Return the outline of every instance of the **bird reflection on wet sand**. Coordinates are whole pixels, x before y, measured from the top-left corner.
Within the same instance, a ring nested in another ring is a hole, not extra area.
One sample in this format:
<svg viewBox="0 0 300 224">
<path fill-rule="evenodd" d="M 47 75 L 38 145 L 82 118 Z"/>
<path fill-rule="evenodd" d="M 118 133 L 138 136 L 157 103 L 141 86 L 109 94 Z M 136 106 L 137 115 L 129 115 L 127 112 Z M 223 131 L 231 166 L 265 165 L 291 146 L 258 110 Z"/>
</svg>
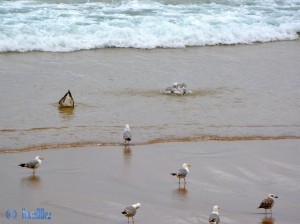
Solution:
<svg viewBox="0 0 300 224">
<path fill-rule="evenodd" d="M 186 186 L 182 187 L 178 187 L 177 189 L 173 190 L 173 194 L 175 198 L 182 199 L 186 199 L 188 194 L 188 190 L 184 187 Z"/>
<path fill-rule="evenodd" d="M 275 222 L 274 223 L 275 220 L 271 217 L 264 217 L 261 222 L 261 224 L 274 224 Z"/>
<path fill-rule="evenodd" d="M 184 184 L 184 187 L 179 187 L 177 190 L 178 194 L 184 195 L 187 194 L 188 190 L 186 188 Z"/>
<path fill-rule="evenodd" d="M 125 157 L 130 157 L 132 153 L 131 149 L 129 145 L 125 145 L 124 148 L 123 152 Z"/>
<path fill-rule="evenodd" d="M 35 175 L 30 175 L 32 176 L 25 177 L 21 179 L 21 181 L 22 185 L 32 187 L 36 187 L 40 186 L 41 182 L 41 178 L 40 177 Z"/>
<path fill-rule="evenodd" d="M 129 145 L 125 145 L 123 151 L 124 160 L 125 166 L 129 166 L 131 157 L 132 156 L 132 152 L 130 147 Z"/>
</svg>

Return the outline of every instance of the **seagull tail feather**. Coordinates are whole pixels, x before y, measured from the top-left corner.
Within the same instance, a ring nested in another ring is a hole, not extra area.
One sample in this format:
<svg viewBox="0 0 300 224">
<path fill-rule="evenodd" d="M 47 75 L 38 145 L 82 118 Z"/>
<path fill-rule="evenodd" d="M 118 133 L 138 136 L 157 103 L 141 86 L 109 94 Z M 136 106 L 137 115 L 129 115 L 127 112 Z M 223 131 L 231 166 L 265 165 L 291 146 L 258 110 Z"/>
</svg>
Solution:
<svg viewBox="0 0 300 224">
<path fill-rule="evenodd" d="M 261 203 L 257 209 L 262 208 L 264 208 L 262 204 Z"/>
<path fill-rule="evenodd" d="M 22 164 L 21 164 L 18 166 L 25 167 L 26 167 L 26 164 L 24 163 Z"/>
<path fill-rule="evenodd" d="M 178 174 L 174 173 L 171 173 L 172 176 L 176 176 Z"/>
</svg>

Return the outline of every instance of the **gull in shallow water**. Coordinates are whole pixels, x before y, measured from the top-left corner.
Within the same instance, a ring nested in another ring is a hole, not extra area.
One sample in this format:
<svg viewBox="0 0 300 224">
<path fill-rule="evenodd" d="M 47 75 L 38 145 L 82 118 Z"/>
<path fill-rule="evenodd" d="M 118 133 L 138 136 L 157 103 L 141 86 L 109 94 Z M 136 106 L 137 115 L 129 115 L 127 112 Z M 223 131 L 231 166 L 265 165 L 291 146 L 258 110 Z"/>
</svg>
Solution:
<svg viewBox="0 0 300 224">
<path fill-rule="evenodd" d="M 216 206 L 213 206 L 213 210 L 210 216 L 209 217 L 209 223 L 212 224 L 219 224 L 220 222 L 219 210 L 219 206 L 218 205 L 214 205 Z"/>
<path fill-rule="evenodd" d="M 180 83 L 176 82 L 171 86 L 170 86 L 165 89 L 165 93 L 170 94 L 185 95 L 187 93 L 191 93 L 191 91 L 187 91 L 187 85 L 184 83 Z"/>
<path fill-rule="evenodd" d="M 129 143 L 132 139 L 131 131 L 129 126 L 130 125 L 126 124 L 123 132 L 123 138 L 125 142 L 125 144 Z"/>
<path fill-rule="evenodd" d="M 35 173 L 35 169 L 36 169 L 40 166 L 42 162 L 41 160 L 44 160 L 44 158 L 40 156 L 36 156 L 35 159 L 27 163 L 23 163 L 18 166 L 29 168 L 33 170 L 33 176 Z"/>
<path fill-rule="evenodd" d="M 128 222 L 129 224 L 129 219 L 131 216 L 132 220 L 132 223 L 134 223 L 134 219 L 133 217 L 136 213 L 137 209 L 141 207 L 141 204 L 139 203 L 135 203 L 137 204 L 134 204 L 130 206 L 125 208 L 122 212 L 122 214 L 123 214 L 128 218 Z"/>
<path fill-rule="evenodd" d="M 258 209 L 260 208 L 264 208 L 265 210 L 265 214 L 267 211 L 267 209 L 270 209 L 272 215 L 272 207 L 273 207 L 275 202 L 274 199 L 274 198 L 278 198 L 279 197 L 273 194 L 269 194 L 268 197 L 269 198 L 264 199 L 260 204 L 258 208 Z"/>
<path fill-rule="evenodd" d="M 189 167 L 191 167 L 191 164 L 185 163 L 182 166 L 184 167 L 180 169 L 175 172 L 171 173 L 172 176 L 177 176 L 178 178 L 179 184 L 180 186 L 180 179 L 184 178 L 182 179 L 184 179 L 184 184 L 186 184 L 186 180 L 185 179 L 189 172 L 188 166 Z"/>
<path fill-rule="evenodd" d="M 59 101 L 59 105 L 62 107 L 74 107 L 74 101 L 71 93 L 69 89 L 68 91 Z"/>
</svg>

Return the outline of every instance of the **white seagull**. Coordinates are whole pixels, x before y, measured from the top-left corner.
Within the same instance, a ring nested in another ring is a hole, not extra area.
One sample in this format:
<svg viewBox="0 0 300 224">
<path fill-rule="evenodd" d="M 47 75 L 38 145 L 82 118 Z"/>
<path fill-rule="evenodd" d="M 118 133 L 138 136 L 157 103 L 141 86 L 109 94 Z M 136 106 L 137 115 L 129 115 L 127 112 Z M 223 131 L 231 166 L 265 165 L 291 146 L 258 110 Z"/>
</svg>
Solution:
<svg viewBox="0 0 300 224">
<path fill-rule="evenodd" d="M 177 176 L 179 181 L 179 185 L 180 183 L 180 179 L 183 178 L 184 180 L 184 184 L 186 184 L 186 180 L 185 179 L 189 172 L 188 166 L 189 167 L 191 167 L 191 164 L 185 163 L 182 164 L 183 168 L 180 169 L 173 173 L 170 174 L 173 176 Z"/>
<path fill-rule="evenodd" d="M 213 206 L 213 210 L 210 216 L 209 217 L 209 223 L 212 224 L 219 224 L 220 222 L 219 210 L 219 206 L 218 205 L 214 205 L 216 206 Z"/>
<path fill-rule="evenodd" d="M 44 160 L 44 158 L 40 156 L 36 156 L 35 159 L 27 163 L 23 163 L 18 166 L 29 168 L 33 170 L 33 176 L 35 173 L 35 169 L 36 169 L 40 166 L 42 162 L 41 160 Z"/>
<path fill-rule="evenodd" d="M 136 213 L 137 209 L 141 207 L 141 204 L 139 203 L 135 203 L 137 204 L 134 204 L 130 206 L 125 208 L 122 212 L 122 214 L 123 214 L 128 218 L 128 222 L 129 224 L 129 219 L 131 216 L 132 220 L 132 223 L 134 223 L 134 219 L 133 217 Z"/>
<path fill-rule="evenodd" d="M 125 142 L 125 143 L 129 143 L 132 139 L 131 131 L 129 126 L 130 125 L 126 124 L 123 132 L 123 138 Z"/>
</svg>

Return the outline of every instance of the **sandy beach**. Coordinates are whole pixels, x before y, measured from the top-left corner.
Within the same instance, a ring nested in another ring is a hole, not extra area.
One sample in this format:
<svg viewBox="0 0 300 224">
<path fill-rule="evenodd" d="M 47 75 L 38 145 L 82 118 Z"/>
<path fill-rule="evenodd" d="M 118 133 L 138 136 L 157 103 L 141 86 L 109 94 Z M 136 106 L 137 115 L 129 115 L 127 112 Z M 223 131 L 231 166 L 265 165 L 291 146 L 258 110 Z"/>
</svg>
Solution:
<svg viewBox="0 0 300 224">
<path fill-rule="evenodd" d="M 25 0 L 21 1 L 0 1 L 0 188 L 0 224 L 96 224 L 127 224 L 127 219 L 121 212 L 128 206 L 141 202 L 141 207 L 135 217 L 135 224 L 207 224 L 214 205 L 220 206 L 221 224 L 277 224 L 298 223 L 300 219 L 299 207 L 300 195 L 300 72 L 300 0 L 279 1 L 249 0 L 242 1 L 148 0 Z M 264 209 L 257 209 L 263 199 L 267 198 L 270 193 L 277 195 L 272 214 L 266 214 Z M 191 163 L 186 185 L 170 174 L 181 168 L 183 163 Z M 31 170 L 20 167 L 37 156 L 45 157 L 34 176 Z M 62 108 L 58 103 L 67 92 L 73 95 L 74 108 Z M 124 145 L 123 128 L 130 126 L 132 137 L 129 147 Z M 185 87 L 178 90 L 174 86 Z"/>
<path fill-rule="evenodd" d="M 51 220 L 44 220 L 39 223 L 128 223 L 121 213 L 122 209 L 128 205 L 140 202 L 142 206 L 135 217 L 135 223 L 149 224 L 154 222 L 163 224 L 174 223 L 206 223 L 214 204 L 220 205 L 221 222 L 226 224 L 245 223 L 296 223 L 300 218 L 298 211 L 300 176 L 299 140 L 278 140 L 276 141 L 216 141 L 181 143 L 171 143 L 124 147 L 120 146 L 92 147 L 73 149 L 49 150 L 21 153 L 13 153 L 1 154 L 0 158 L 1 170 L 1 191 L 0 223 L 6 224 L 15 223 L 24 223 L 21 217 L 22 208 L 33 212 L 38 208 L 43 208 L 52 214 Z M 179 168 L 184 161 L 192 164 L 185 188 L 178 185 L 177 178 L 169 174 Z M 264 211 L 257 208 L 261 200 L 265 198 L 270 192 L 279 196 L 273 209 L 272 221 L 269 214 L 266 218 Z M 37 155 L 42 155 L 45 159 L 42 165 L 37 171 L 36 177 L 32 177 L 30 170 L 16 166 L 20 163 L 32 159 Z M 5 212 L 9 209 L 15 209 L 19 215 L 14 221 L 6 219 Z M 26 223 L 36 223 L 36 221 L 26 221 Z"/>
</svg>

